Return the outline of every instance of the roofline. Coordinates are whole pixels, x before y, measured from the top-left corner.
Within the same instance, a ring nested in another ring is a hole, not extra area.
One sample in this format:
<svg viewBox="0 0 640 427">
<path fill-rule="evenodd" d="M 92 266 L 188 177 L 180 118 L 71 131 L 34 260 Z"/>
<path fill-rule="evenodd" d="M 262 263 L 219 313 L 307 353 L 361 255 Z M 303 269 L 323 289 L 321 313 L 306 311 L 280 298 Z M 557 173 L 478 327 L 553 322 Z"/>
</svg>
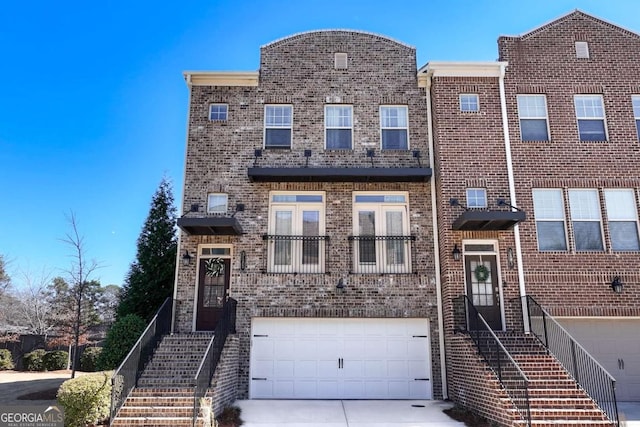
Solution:
<svg viewBox="0 0 640 427">
<path fill-rule="evenodd" d="M 234 71 L 184 71 L 183 76 L 188 86 L 258 86 L 259 78 L 259 72 L 257 71 L 248 72 Z"/>
<path fill-rule="evenodd" d="M 418 75 L 425 75 L 429 77 L 501 77 L 508 62 L 498 61 L 475 61 L 471 62 L 461 61 L 431 61 L 418 70 Z"/>
<path fill-rule="evenodd" d="M 263 45 L 259 48 L 265 48 L 281 42 L 288 39 L 310 34 L 316 33 L 333 32 L 346 32 L 355 33 L 372 36 L 378 37 L 401 45 L 414 50 L 417 48 L 400 41 L 379 33 L 370 32 L 366 31 L 349 29 L 323 29 L 321 30 L 313 30 L 295 33 L 291 35 L 285 36 Z"/>
</svg>

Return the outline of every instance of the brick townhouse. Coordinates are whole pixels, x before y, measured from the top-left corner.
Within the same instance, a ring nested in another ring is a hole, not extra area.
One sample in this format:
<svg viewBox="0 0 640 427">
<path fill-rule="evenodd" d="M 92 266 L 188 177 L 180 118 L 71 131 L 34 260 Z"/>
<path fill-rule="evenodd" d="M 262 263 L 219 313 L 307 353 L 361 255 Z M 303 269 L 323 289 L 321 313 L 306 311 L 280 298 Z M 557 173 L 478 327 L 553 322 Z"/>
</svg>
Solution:
<svg viewBox="0 0 640 427">
<path fill-rule="evenodd" d="M 639 192 L 640 36 L 577 10 L 521 36 L 498 38 L 499 60 L 490 62 L 430 62 L 418 70 L 414 48 L 380 35 L 348 30 L 310 31 L 278 40 L 261 47 L 259 72 L 184 72 L 190 95 L 178 269 L 173 304 L 173 344 L 160 344 L 178 355 L 180 348 L 204 350 L 198 340 L 208 341 L 232 301 L 237 301 L 235 324 L 209 388 L 215 411 L 236 399 L 450 399 L 503 425 L 525 425 L 550 419 L 554 424 L 613 425 L 618 418 L 610 374 L 616 378 L 617 400 L 640 401 L 640 344 L 638 202 Z"/>
</svg>

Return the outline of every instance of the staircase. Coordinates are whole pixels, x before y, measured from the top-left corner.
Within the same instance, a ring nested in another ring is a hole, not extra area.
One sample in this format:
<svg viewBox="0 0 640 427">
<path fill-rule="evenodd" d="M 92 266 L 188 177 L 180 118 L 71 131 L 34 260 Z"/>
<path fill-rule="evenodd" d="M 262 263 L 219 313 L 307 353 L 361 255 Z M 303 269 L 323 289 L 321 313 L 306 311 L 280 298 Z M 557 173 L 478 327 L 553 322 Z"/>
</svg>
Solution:
<svg viewBox="0 0 640 427">
<path fill-rule="evenodd" d="M 531 419 L 531 425 L 536 427 L 549 426 L 615 426 L 589 396 L 576 382 L 564 368 L 556 358 L 549 354 L 544 346 L 535 338 L 529 335 L 499 332 L 495 333 L 529 380 L 529 399 Z M 509 381 L 509 375 L 507 371 L 503 376 L 503 381 Z M 526 426 L 527 422 L 523 420 L 515 424 Z"/>
<path fill-rule="evenodd" d="M 193 417 L 195 376 L 208 345 L 213 335 L 209 333 L 193 333 L 168 335 L 164 337 L 138 380 L 137 385 L 127 398 L 116 418 L 112 421 L 111 426 L 117 427 L 124 426 L 191 426 Z M 204 425 L 204 419 L 199 419 L 197 425 Z"/>
</svg>

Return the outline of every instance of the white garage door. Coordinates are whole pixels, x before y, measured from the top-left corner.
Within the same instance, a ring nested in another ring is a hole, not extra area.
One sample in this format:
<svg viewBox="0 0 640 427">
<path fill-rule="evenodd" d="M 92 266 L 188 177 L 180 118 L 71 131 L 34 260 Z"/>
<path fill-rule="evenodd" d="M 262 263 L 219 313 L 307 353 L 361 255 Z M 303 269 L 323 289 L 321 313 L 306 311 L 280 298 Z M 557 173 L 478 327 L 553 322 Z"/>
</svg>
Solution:
<svg viewBox="0 0 640 427">
<path fill-rule="evenodd" d="M 640 401 L 640 319 L 575 319 L 559 318 L 559 322 L 616 380 L 616 396 L 618 401 Z"/>
<path fill-rule="evenodd" d="M 252 335 L 250 377 L 250 397 L 255 399 L 264 398 L 316 399 L 431 399 L 432 393 L 428 319 L 400 319 L 254 318 L 252 324 Z"/>
</svg>

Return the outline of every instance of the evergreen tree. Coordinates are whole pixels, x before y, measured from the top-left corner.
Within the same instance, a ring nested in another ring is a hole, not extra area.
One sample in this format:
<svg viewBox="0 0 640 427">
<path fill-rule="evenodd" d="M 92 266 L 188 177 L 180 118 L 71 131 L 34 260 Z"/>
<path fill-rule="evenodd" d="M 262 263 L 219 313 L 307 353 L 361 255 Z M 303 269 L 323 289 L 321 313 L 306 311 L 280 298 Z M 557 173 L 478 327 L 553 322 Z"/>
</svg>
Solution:
<svg viewBox="0 0 640 427">
<path fill-rule="evenodd" d="M 120 318 L 130 314 L 135 314 L 147 321 L 151 319 L 164 300 L 172 294 L 176 264 L 177 238 L 175 229 L 176 211 L 170 182 L 164 177 L 153 197 L 149 213 L 137 242 L 137 252 L 136 259 L 131 265 L 124 284 L 116 316 Z"/>
</svg>

